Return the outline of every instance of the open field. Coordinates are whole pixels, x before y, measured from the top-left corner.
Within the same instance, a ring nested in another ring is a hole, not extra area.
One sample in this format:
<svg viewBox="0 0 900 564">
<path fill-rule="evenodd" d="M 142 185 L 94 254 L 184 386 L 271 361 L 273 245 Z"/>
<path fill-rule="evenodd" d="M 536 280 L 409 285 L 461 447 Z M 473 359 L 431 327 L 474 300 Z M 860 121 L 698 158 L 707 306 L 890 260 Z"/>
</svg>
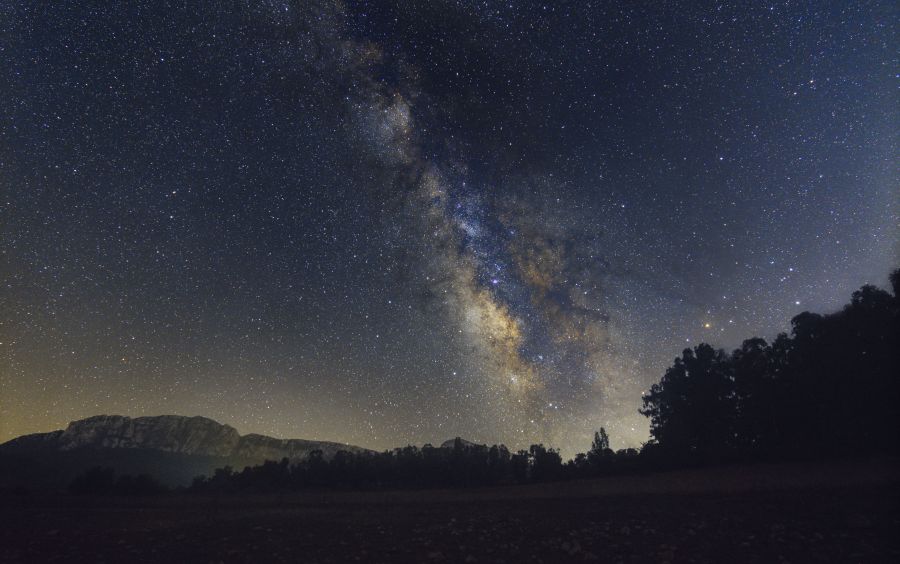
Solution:
<svg viewBox="0 0 900 564">
<path fill-rule="evenodd" d="M 900 561 L 900 516 L 897 463 L 886 461 L 866 463 L 767 465 L 680 471 L 649 475 L 613 477 L 581 482 L 454 491 L 347 492 L 205 497 L 174 495 L 150 499 L 13 496 L 0 502 L 0 560 L 7 562 L 89 561 L 94 562 L 517 562 L 883 562 Z"/>
</svg>

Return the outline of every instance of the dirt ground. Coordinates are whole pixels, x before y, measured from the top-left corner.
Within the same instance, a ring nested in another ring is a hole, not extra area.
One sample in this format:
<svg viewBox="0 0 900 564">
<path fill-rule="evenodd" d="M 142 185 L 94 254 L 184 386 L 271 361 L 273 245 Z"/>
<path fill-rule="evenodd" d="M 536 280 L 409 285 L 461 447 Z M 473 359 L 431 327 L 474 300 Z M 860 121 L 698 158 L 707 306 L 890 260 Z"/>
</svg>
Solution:
<svg viewBox="0 0 900 564">
<path fill-rule="evenodd" d="M 0 562 L 270 562 L 497 562 L 518 563 L 541 562 L 759 562 L 900 562 L 900 510 L 897 463 L 883 461 L 824 465 L 765 465 L 684 471 L 566 483 L 453 491 L 350 492 L 271 495 L 194 496 L 183 494 L 150 499 L 84 498 L 68 496 L 8 496 L 0 501 Z"/>
</svg>

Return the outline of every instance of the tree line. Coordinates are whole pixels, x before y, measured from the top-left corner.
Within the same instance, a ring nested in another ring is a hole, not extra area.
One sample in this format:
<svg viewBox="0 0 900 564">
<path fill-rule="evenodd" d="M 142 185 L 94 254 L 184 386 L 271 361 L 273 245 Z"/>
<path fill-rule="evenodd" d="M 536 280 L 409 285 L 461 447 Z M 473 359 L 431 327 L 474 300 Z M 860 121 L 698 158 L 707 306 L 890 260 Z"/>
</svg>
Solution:
<svg viewBox="0 0 900 564">
<path fill-rule="evenodd" d="M 853 293 L 850 303 L 834 314 L 823 315 L 805 312 L 793 317 L 791 334 L 780 334 L 770 343 L 760 338 L 749 339 L 730 354 L 704 343 L 683 353 L 643 398 L 641 413 L 650 418 L 652 440 L 642 450 L 654 457 L 676 461 L 771 460 L 897 453 L 900 424 L 900 268 L 890 275 L 893 295 L 870 284 Z"/>
<path fill-rule="evenodd" d="M 459 487 L 553 481 L 731 461 L 766 461 L 900 453 L 897 431 L 900 422 L 900 268 L 890 275 L 893 294 L 868 284 L 852 294 L 851 302 L 837 313 L 822 315 L 805 312 L 793 318 L 791 334 L 780 334 L 770 343 L 760 338 L 750 338 L 731 353 L 704 343 L 683 352 L 644 397 L 640 412 L 650 419 L 651 439 L 639 449 L 611 450 L 605 429 L 597 431 L 590 449 L 564 463 L 558 450 L 539 444 L 512 453 L 505 445 L 473 445 L 457 438 L 451 447 L 409 446 L 379 453 L 339 452 L 328 461 L 318 450 L 299 462 L 271 461 L 238 471 L 226 466 L 212 475 L 197 477 L 189 489 L 196 492 L 251 491 L 314 488 L 346 488 Z M 114 493 L 117 484 L 106 473 L 101 481 Z M 133 483 L 126 477 L 119 491 Z M 99 479 L 95 468 L 92 480 Z"/>
<path fill-rule="evenodd" d="M 529 449 L 512 452 L 503 445 L 473 445 L 456 437 L 451 447 L 409 446 L 379 453 L 353 453 L 341 451 L 329 460 L 323 458 L 321 451 L 314 451 L 303 460 L 293 464 L 286 458 L 279 462 L 267 461 L 261 465 L 246 468 L 238 472 L 229 467 L 217 469 L 213 475 L 196 477 L 190 488 L 194 492 L 253 491 L 316 488 L 339 488 L 354 489 L 399 488 L 464 487 L 555 481 L 578 477 L 586 477 L 614 470 L 626 459 L 636 461 L 640 453 L 631 449 L 614 452 L 608 447 L 608 435 L 602 428 L 596 435 L 592 449 L 565 463 L 558 450 L 539 444 L 532 445 Z"/>
</svg>

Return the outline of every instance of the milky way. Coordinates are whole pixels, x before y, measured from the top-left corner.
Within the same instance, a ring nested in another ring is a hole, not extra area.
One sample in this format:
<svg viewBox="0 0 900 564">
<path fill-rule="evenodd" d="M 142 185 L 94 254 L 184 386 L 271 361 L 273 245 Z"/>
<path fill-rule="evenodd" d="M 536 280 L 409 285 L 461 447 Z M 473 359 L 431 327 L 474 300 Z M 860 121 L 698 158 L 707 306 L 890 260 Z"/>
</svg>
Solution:
<svg viewBox="0 0 900 564">
<path fill-rule="evenodd" d="M 519 447 L 542 441 L 571 453 L 588 448 L 593 431 L 605 425 L 616 448 L 647 440 L 647 423 L 637 412 L 641 396 L 682 348 L 704 341 L 728 348 L 753 335 L 771 338 L 800 310 L 833 310 L 864 282 L 882 284 L 899 257 L 894 74 L 889 4 L 783 6 L 469 3 L 249 2 L 231 3 L 133 3 L 119 8 L 85 2 L 54 6 L 7 5 L 0 16 L 0 178 L 3 281 L 0 297 L 0 440 L 97 413 L 206 415 L 246 432 L 344 441 L 376 448 L 441 441 L 453 436 Z"/>
</svg>

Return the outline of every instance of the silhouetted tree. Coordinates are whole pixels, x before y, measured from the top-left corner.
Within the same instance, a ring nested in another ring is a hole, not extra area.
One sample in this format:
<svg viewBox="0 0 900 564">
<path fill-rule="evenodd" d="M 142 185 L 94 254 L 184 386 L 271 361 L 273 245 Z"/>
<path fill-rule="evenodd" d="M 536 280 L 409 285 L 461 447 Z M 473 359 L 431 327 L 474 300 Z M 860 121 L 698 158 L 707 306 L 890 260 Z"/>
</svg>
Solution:
<svg viewBox="0 0 900 564">
<path fill-rule="evenodd" d="M 868 284 L 852 294 L 850 303 L 837 313 L 825 315 L 805 312 L 793 317 L 791 335 L 779 335 L 771 345 L 759 338 L 749 339 L 730 355 L 704 344 L 685 350 L 643 400 L 642 413 L 651 419 L 651 435 L 663 456 L 707 461 L 738 456 L 751 459 L 803 456 L 829 456 L 879 452 L 899 452 L 896 429 L 900 427 L 900 304 L 897 293 L 900 282 L 900 269 L 890 274 L 894 295 Z"/>
<path fill-rule="evenodd" d="M 562 474 L 562 460 L 558 451 L 551 448 L 546 448 L 541 444 L 537 444 L 530 447 L 531 466 L 531 476 L 534 481 L 552 481 L 560 478 Z"/>
<path fill-rule="evenodd" d="M 732 352 L 731 361 L 733 371 L 735 399 L 734 427 L 735 447 L 741 452 L 762 455 L 771 451 L 777 443 L 778 429 L 778 420 L 775 410 L 779 404 L 774 355 L 773 350 L 763 338 L 752 338 L 743 342 L 740 348 Z"/>
<path fill-rule="evenodd" d="M 587 463 L 599 471 L 604 464 L 609 461 L 614 453 L 609 446 L 609 436 L 602 426 L 599 432 L 595 432 L 594 438 L 590 449 L 587 454 Z"/>
<path fill-rule="evenodd" d="M 511 456 L 510 464 L 510 468 L 513 481 L 519 483 L 523 483 L 527 481 L 529 477 L 530 458 L 531 457 L 528 451 L 520 450 L 518 452 Z"/>
<path fill-rule="evenodd" d="M 651 434 L 663 448 L 670 449 L 675 453 L 702 460 L 722 457 L 733 445 L 734 384 L 728 357 L 724 351 L 714 349 L 705 343 L 692 349 L 685 349 L 682 354 L 668 370 L 660 383 L 653 386 L 648 394 L 644 396 L 641 413 L 651 418 Z"/>
</svg>

